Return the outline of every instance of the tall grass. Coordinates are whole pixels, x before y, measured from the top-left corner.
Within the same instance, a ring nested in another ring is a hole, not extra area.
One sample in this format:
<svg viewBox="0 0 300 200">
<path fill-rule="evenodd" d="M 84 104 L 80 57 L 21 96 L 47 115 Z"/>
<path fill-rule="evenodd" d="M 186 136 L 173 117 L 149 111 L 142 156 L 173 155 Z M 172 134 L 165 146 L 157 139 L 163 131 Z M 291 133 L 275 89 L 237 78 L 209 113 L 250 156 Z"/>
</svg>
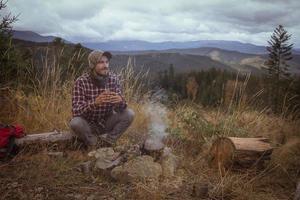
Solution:
<svg viewBox="0 0 300 200">
<path fill-rule="evenodd" d="M 31 84 L 26 87 L 24 92 L 24 85 L 21 85 L 17 90 L 11 90 L 11 103 L 17 104 L 18 110 L 17 114 L 5 122 L 10 123 L 18 123 L 23 125 L 28 133 L 34 133 L 51 131 L 56 130 L 69 130 L 69 121 L 72 117 L 72 107 L 71 103 L 74 80 L 78 77 L 78 72 L 72 68 L 71 63 L 75 57 L 82 57 L 82 55 L 74 54 L 70 59 L 67 66 L 62 66 L 58 59 L 64 55 L 64 49 L 58 51 L 57 55 L 52 55 L 51 56 L 47 48 L 46 54 L 41 66 L 35 66 L 36 70 L 27 72 L 27 76 L 25 77 L 26 83 L 30 82 Z M 127 66 L 123 68 L 120 74 L 123 86 L 123 92 L 130 108 L 134 110 L 137 116 L 135 121 L 133 127 L 137 132 L 146 130 L 147 126 L 147 118 L 144 113 L 144 106 L 136 101 L 146 98 L 147 92 L 143 84 L 146 79 L 147 73 L 144 72 L 134 73 L 133 66 L 130 61 L 129 61 Z"/>
<path fill-rule="evenodd" d="M 269 113 L 267 108 L 253 108 L 253 101 L 265 91 L 260 91 L 255 95 L 251 97 L 247 97 L 245 91 L 247 87 L 249 76 L 246 76 L 244 82 L 238 82 L 238 78 L 233 85 L 233 91 L 230 98 L 231 100 L 227 107 L 211 108 L 205 108 L 192 102 L 182 102 L 177 104 L 174 109 L 169 112 L 170 130 L 172 139 L 181 141 L 170 143 L 176 151 L 182 158 L 182 165 L 192 174 L 189 178 L 196 178 L 208 183 L 211 187 L 209 194 L 210 199 L 282 199 L 290 197 L 299 176 L 299 170 L 300 166 L 299 157 L 300 148 L 299 144 L 300 132 L 300 121 L 295 119 L 284 117 L 284 115 L 274 115 Z M 260 172 L 245 169 L 243 173 L 233 172 L 229 172 L 224 175 L 210 169 L 205 165 L 206 159 L 206 154 L 215 138 L 221 136 L 252 137 L 265 137 L 270 139 L 273 146 L 277 146 L 272 155 L 271 162 L 265 166 L 267 170 Z M 285 185 L 284 190 L 279 185 Z M 275 186 L 271 183 L 279 184 Z"/>
<path fill-rule="evenodd" d="M 132 57 L 129 57 L 127 64 L 124 68 L 122 68 L 120 72 L 120 77 L 121 75 L 125 99 L 130 103 L 130 102 L 135 101 L 135 102 L 147 99 L 147 98 L 149 94 L 149 90 L 148 86 L 149 82 L 148 83 L 149 78 L 148 76 L 149 72 L 142 69 L 138 72 L 134 70 L 135 67 L 132 61 Z"/>
<path fill-rule="evenodd" d="M 68 77 L 64 80 L 63 67 L 57 61 L 57 57 L 54 56 L 51 62 L 48 61 L 49 59 L 48 49 L 42 66 L 36 67 L 40 73 L 37 74 L 33 72 L 28 73 L 28 78 L 31 82 L 31 91 L 26 94 L 19 89 L 18 92 L 18 99 L 20 110 L 16 121 L 24 125 L 27 132 L 31 133 L 56 130 L 66 130 L 68 127 L 68 122 L 71 117 L 71 100 L 73 80 L 75 79 L 75 73 L 68 73 Z M 64 53 L 62 49 L 61 54 Z"/>
</svg>

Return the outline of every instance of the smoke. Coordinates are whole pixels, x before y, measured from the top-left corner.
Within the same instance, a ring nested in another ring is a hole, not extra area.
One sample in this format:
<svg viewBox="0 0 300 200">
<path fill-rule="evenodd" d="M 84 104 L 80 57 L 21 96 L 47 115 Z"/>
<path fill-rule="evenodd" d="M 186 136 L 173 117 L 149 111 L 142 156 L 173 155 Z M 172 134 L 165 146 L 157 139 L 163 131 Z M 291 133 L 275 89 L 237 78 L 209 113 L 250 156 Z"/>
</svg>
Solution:
<svg viewBox="0 0 300 200">
<path fill-rule="evenodd" d="M 167 110 L 166 106 L 159 102 L 161 102 L 165 97 L 166 99 L 166 95 L 164 91 L 165 90 L 159 90 L 153 94 L 149 103 L 148 104 L 147 108 L 147 112 L 150 117 L 150 123 L 151 121 L 149 132 L 150 135 L 155 135 L 156 137 L 163 138 L 167 136 L 166 127 L 167 129 L 167 117 L 166 119 Z"/>
</svg>

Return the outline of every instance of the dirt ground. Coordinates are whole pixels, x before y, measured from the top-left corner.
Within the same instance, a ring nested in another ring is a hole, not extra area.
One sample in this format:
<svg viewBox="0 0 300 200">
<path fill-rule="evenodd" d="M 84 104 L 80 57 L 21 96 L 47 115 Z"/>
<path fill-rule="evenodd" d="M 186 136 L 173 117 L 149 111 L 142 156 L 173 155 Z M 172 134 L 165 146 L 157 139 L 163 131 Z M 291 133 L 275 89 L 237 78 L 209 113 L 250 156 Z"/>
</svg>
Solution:
<svg viewBox="0 0 300 200">
<path fill-rule="evenodd" d="M 217 171 L 208 167 L 205 157 L 205 153 L 206 145 L 200 148 L 199 144 L 195 144 L 187 142 L 177 141 L 173 139 L 166 144 L 171 147 L 179 159 L 179 163 L 175 180 L 165 180 L 161 179 L 158 183 L 153 183 L 149 182 L 145 183 L 123 184 L 112 179 L 107 171 L 94 171 L 90 174 L 84 174 L 80 169 L 79 164 L 90 159 L 85 150 L 57 146 L 53 148 L 46 147 L 33 150 L 28 150 L 21 152 L 9 162 L 2 162 L 0 165 L 0 199 L 85 199 L 89 200 L 96 199 L 199 199 L 264 199 L 268 200 L 275 199 L 292 199 L 294 193 L 295 183 L 288 178 L 283 179 L 276 169 L 267 167 L 261 171 L 256 171 L 252 169 L 236 172 L 229 171 L 223 176 Z M 54 150 L 63 152 L 63 156 L 51 156 L 46 153 Z M 209 191 L 203 196 L 199 191 L 203 190 L 203 186 Z"/>
</svg>

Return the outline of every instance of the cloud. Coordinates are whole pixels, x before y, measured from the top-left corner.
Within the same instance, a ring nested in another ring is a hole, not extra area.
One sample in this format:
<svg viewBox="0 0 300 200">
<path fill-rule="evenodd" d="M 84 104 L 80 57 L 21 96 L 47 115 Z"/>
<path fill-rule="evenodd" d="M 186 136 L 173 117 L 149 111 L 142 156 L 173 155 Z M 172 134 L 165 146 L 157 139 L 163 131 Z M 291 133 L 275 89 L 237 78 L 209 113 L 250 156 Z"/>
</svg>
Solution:
<svg viewBox="0 0 300 200">
<path fill-rule="evenodd" d="M 117 0 L 113 1 L 105 0 L 88 0 L 82 1 L 60 0 L 45 0 L 41 1 L 35 0 L 12 0 L 8 2 L 8 6 L 12 13 L 16 14 L 20 13 L 19 20 L 15 25 L 15 29 L 30 30 L 46 35 L 49 34 L 61 36 L 74 42 L 93 41 L 118 40 L 131 39 L 153 41 L 183 41 L 205 39 L 232 40 L 236 40 L 244 42 L 252 42 L 258 44 L 265 44 L 275 27 L 281 24 L 295 37 L 300 35 L 300 23 L 298 19 L 300 18 L 300 3 L 296 0 L 281 1 L 277 0 L 265 0 L 261 1 L 255 0 L 246 0 L 244 1 L 232 0 L 225 1 L 221 0 L 200 1 L 196 0 L 164 0 Z M 294 42 L 300 45 L 300 38 L 293 38 Z"/>
</svg>

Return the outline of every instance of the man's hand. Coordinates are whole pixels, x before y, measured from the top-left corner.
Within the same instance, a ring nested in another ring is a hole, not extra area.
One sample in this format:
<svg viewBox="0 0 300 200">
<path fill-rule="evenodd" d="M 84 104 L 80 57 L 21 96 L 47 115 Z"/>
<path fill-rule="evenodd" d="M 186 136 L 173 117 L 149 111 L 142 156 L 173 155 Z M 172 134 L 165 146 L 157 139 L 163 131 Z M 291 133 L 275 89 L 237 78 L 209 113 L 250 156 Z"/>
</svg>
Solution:
<svg viewBox="0 0 300 200">
<path fill-rule="evenodd" d="M 113 104 L 122 102 L 123 101 L 122 97 L 118 94 L 114 92 L 108 91 L 106 91 L 102 93 L 95 99 L 95 104 L 98 105 L 100 105 L 104 103 L 113 103 Z"/>
<path fill-rule="evenodd" d="M 114 104 L 119 103 L 123 101 L 122 97 L 118 94 L 114 92 L 107 92 L 108 96 L 110 97 L 110 101 L 109 102 Z"/>
</svg>

